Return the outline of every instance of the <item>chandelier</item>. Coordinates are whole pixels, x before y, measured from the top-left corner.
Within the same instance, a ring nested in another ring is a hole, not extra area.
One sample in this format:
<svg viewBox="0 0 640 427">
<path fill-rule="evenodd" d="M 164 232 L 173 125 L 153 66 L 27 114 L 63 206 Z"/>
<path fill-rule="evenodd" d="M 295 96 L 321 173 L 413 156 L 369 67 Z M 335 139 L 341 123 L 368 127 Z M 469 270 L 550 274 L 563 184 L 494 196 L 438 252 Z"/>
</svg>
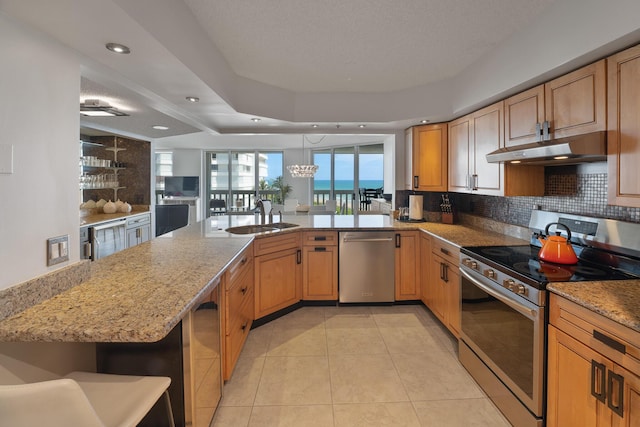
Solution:
<svg viewBox="0 0 640 427">
<path fill-rule="evenodd" d="M 315 174 L 318 169 L 318 166 L 313 164 L 294 164 L 286 166 L 292 177 L 308 178 L 312 178 Z M 302 155 L 304 159 L 305 148 L 304 150 L 305 137 L 303 134 L 302 143 Z"/>
</svg>

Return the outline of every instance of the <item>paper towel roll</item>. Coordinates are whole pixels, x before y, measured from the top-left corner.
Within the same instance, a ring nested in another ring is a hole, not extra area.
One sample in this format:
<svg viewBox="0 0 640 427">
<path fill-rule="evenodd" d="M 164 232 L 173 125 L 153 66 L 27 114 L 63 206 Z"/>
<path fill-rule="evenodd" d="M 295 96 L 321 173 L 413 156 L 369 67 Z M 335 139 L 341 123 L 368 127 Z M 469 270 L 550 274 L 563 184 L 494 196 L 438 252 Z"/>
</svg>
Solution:
<svg viewBox="0 0 640 427">
<path fill-rule="evenodd" d="M 409 220 L 419 220 L 423 219 L 423 195 L 409 195 Z"/>
</svg>

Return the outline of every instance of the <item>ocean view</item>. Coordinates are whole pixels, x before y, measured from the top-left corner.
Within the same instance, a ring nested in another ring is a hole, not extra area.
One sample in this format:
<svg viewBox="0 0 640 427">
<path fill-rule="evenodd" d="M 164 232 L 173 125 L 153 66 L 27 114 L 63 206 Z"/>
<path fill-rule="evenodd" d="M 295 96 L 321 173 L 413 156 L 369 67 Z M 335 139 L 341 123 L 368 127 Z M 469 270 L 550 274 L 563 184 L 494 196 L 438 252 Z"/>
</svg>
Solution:
<svg viewBox="0 0 640 427">
<path fill-rule="evenodd" d="M 358 185 L 362 188 L 367 188 L 371 189 L 383 187 L 383 180 L 360 180 Z M 354 190 L 354 180 L 335 180 L 335 190 Z M 325 190 L 330 191 L 330 180 L 314 180 L 314 190 Z"/>
</svg>

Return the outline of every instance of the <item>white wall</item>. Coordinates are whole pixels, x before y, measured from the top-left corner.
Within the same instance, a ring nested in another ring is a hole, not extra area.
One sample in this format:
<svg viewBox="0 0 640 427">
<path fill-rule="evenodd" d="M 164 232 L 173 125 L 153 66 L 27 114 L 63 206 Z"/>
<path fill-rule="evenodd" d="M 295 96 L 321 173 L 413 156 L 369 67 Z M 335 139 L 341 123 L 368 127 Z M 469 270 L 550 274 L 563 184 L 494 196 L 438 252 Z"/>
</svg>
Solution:
<svg viewBox="0 0 640 427">
<path fill-rule="evenodd" d="M 197 149 L 173 149 L 173 176 L 201 176 L 202 164 L 202 151 Z"/>
<path fill-rule="evenodd" d="M 79 257 L 78 163 L 79 157 L 79 119 L 78 108 L 80 84 L 80 71 L 79 62 L 72 53 L 19 25 L 0 13 L 0 57 L 3 61 L 0 70 L 0 145 L 13 145 L 14 174 L 0 174 L 0 194 L 2 199 L 0 213 L 0 290 L 78 261 Z M 69 234 L 70 248 L 70 261 L 53 267 L 46 267 L 46 238 Z"/>
</svg>

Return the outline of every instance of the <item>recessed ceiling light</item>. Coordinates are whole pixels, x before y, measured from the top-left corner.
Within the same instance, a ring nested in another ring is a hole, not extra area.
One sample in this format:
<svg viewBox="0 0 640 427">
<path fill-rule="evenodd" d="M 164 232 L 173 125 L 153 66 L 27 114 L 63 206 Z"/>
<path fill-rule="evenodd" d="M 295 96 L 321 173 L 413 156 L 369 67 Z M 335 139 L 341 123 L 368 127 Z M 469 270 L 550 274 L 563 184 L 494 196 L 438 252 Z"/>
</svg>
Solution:
<svg viewBox="0 0 640 427">
<path fill-rule="evenodd" d="M 113 52 L 121 54 L 128 54 L 131 52 L 129 47 L 126 46 L 121 44 L 115 43 L 107 43 L 106 46 L 107 49 Z"/>
<path fill-rule="evenodd" d="M 566 156 L 557 156 L 553 158 L 556 160 L 562 160 L 567 159 L 570 157 Z"/>
<path fill-rule="evenodd" d="M 522 162 L 519 160 L 515 160 L 510 162 L 512 164 L 518 164 Z"/>
<path fill-rule="evenodd" d="M 425 124 L 429 123 L 429 120 L 424 119 L 420 121 L 421 124 Z"/>
<path fill-rule="evenodd" d="M 311 127 L 313 128 L 317 128 L 320 126 L 317 124 L 312 124 Z"/>
<path fill-rule="evenodd" d="M 256 117 L 250 119 L 254 122 L 258 122 L 262 120 L 259 118 L 254 118 Z"/>
<path fill-rule="evenodd" d="M 170 127 L 159 125 L 155 125 L 151 127 L 154 129 L 159 130 L 168 130 L 169 128 Z"/>
<path fill-rule="evenodd" d="M 359 128 L 364 128 L 367 126 L 365 124 L 361 124 L 360 123 Z"/>
<path fill-rule="evenodd" d="M 187 95 L 186 100 L 188 100 L 190 102 L 194 103 L 199 102 L 199 98 L 198 97 L 188 96 Z"/>
<path fill-rule="evenodd" d="M 96 117 L 128 116 L 128 114 L 118 110 L 117 108 L 111 106 L 107 103 L 101 101 L 97 99 L 87 99 L 80 104 L 80 114 L 85 116 Z"/>
</svg>

